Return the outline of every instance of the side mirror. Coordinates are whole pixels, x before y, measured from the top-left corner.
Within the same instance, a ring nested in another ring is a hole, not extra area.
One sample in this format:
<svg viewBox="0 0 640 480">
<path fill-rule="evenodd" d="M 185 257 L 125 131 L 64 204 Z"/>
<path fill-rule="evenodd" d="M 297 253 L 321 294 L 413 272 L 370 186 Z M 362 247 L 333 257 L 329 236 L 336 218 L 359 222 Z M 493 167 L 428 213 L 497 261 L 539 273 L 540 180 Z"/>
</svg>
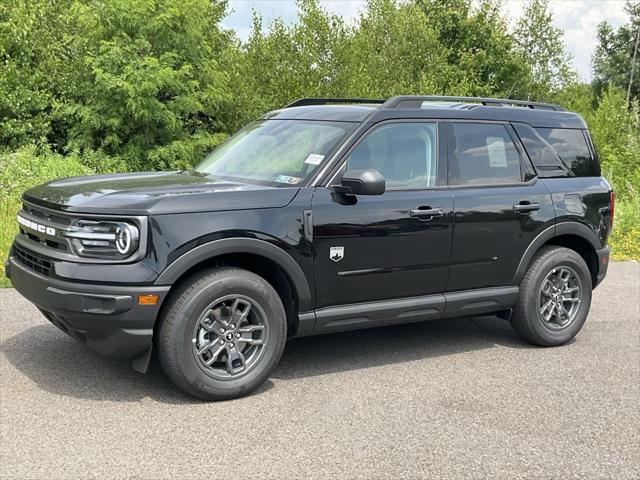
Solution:
<svg viewBox="0 0 640 480">
<path fill-rule="evenodd" d="M 347 171 L 343 174 L 341 182 L 343 193 L 349 193 L 355 195 L 379 195 L 385 192 L 386 185 L 385 180 L 381 173 L 376 169 L 355 169 Z"/>
</svg>

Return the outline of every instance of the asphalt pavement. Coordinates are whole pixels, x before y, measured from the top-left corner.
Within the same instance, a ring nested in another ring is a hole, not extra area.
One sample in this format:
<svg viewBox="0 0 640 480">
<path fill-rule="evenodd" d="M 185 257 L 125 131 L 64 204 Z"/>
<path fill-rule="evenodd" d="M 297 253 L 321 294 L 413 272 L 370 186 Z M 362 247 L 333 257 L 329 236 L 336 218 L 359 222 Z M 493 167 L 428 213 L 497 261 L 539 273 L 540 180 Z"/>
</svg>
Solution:
<svg viewBox="0 0 640 480">
<path fill-rule="evenodd" d="M 166 379 L 155 363 L 148 375 L 140 375 L 122 363 L 97 356 L 49 324 L 34 307 L 10 288 L 0 292 L 0 479 L 104 479 L 119 478 L 154 479 L 185 478 L 234 480 L 248 478 L 303 479 L 311 478 L 368 479 L 422 478 L 435 479 L 473 478 L 640 479 L 640 263 L 613 263 L 606 281 L 595 290 L 590 317 L 576 340 L 560 348 L 534 348 L 517 339 L 506 322 L 494 317 L 447 320 L 291 340 L 278 369 L 257 393 L 239 400 L 207 404 L 185 397 Z"/>
</svg>

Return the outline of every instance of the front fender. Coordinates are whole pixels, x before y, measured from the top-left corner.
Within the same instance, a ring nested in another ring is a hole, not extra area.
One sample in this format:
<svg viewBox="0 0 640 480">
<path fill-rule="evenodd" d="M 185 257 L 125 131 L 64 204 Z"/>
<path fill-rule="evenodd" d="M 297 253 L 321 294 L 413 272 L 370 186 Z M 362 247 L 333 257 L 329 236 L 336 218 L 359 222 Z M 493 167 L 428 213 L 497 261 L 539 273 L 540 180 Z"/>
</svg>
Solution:
<svg viewBox="0 0 640 480">
<path fill-rule="evenodd" d="M 168 265 L 155 281 L 155 285 L 172 285 L 187 271 L 194 266 L 209 259 L 226 254 L 240 254 L 244 253 L 258 255 L 268 259 L 279 265 L 288 275 L 297 294 L 300 312 L 304 312 L 312 310 L 311 299 L 311 293 L 309 284 L 303 271 L 293 258 L 282 249 L 266 241 L 252 238 L 224 238 L 203 244 L 185 253 Z"/>
</svg>

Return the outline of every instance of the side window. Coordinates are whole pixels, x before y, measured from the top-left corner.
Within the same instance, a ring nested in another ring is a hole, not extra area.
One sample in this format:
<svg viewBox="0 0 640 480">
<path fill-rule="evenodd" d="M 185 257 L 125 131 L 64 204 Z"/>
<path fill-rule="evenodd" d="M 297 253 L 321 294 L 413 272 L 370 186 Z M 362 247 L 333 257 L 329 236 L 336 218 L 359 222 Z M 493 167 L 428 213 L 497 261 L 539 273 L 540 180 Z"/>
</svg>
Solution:
<svg viewBox="0 0 640 480">
<path fill-rule="evenodd" d="M 515 123 L 513 127 L 520 139 L 539 176 L 544 178 L 549 177 L 562 177 L 571 176 L 572 173 L 559 157 L 555 151 L 543 137 L 534 129 L 528 125 Z"/>
<path fill-rule="evenodd" d="M 520 156 L 509 134 L 504 125 L 496 124 L 452 123 L 449 138 L 450 159 L 449 174 L 449 184 L 458 185 L 506 184 L 520 182 L 522 178 Z"/>
<path fill-rule="evenodd" d="M 554 150 L 566 166 L 577 176 L 600 176 L 600 168 L 598 163 L 591 153 L 582 130 L 558 128 L 535 128 L 540 135 Z"/>
<path fill-rule="evenodd" d="M 420 189 L 436 186 L 437 171 L 437 125 L 433 123 L 392 123 L 377 128 L 366 137 L 353 151 L 347 160 L 346 169 L 357 169 L 374 168 L 380 171 L 385 179 L 387 190 Z"/>
</svg>

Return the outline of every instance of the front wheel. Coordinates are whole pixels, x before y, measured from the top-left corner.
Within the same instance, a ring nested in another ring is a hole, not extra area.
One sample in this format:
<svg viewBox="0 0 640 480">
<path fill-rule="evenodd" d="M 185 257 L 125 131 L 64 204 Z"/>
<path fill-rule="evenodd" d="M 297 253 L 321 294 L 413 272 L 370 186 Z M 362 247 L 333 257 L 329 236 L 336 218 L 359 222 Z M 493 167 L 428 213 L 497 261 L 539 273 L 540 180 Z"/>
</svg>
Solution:
<svg viewBox="0 0 640 480">
<path fill-rule="evenodd" d="M 564 344 L 574 338 L 583 326 L 589 312 L 592 293 L 592 284 L 589 270 L 583 258 L 573 250 L 562 247 L 549 246 L 543 249 L 534 259 L 520 285 L 519 298 L 511 322 L 514 329 L 521 337 L 533 344 L 543 346 L 556 346 Z"/>
<path fill-rule="evenodd" d="M 187 280 L 172 297 L 163 317 L 158 334 L 159 357 L 164 370 L 170 379 L 185 392 L 205 400 L 221 400 L 234 398 L 250 393 L 265 381 L 280 359 L 286 339 L 286 314 L 279 296 L 270 284 L 260 276 L 242 269 L 222 267 L 205 271 Z"/>
</svg>

